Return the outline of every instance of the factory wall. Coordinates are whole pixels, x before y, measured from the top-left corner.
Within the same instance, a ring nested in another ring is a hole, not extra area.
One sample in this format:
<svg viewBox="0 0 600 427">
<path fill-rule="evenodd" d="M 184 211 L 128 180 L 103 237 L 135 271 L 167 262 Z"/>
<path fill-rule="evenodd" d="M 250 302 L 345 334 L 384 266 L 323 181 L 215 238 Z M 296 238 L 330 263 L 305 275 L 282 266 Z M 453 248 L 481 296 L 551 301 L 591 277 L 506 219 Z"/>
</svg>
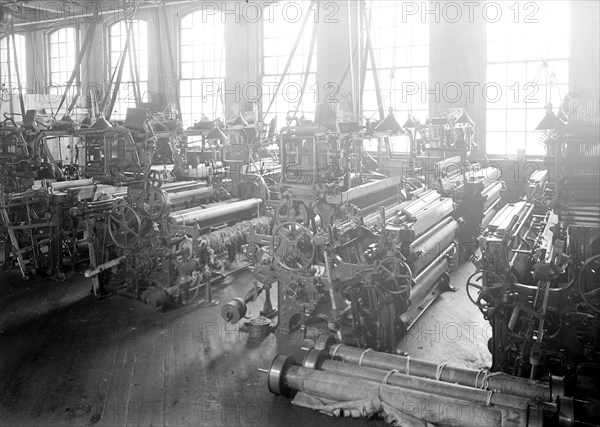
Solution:
<svg viewBox="0 0 600 427">
<path fill-rule="evenodd" d="M 249 22 L 242 16 L 235 17 L 236 6 L 240 11 L 245 2 L 226 0 L 215 2 L 192 1 L 163 8 L 141 8 L 138 17 L 148 21 L 150 74 L 149 90 L 156 93 L 162 102 L 171 100 L 177 87 L 178 41 L 178 20 L 186 13 L 208 3 L 225 7 L 228 11 L 226 18 L 226 87 L 234 93 L 236 84 L 243 85 L 250 82 L 260 82 L 261 60 L 260 24 Z M 450 22 L 442 18 L 431 27 L 430 44 L 430 85 L 443 87 L 447 83 L 485 82 L 485 23 L 476 13 L 473 22 L 463 19 L 458 22 Z M 600 13 L 598 1 L 572 1 L 570 18 L 571 36 L 571 55 L 570 64 L 571 90 L 576 91 L 585 98 L 596 99 L 600 98 L 599 39 L 597 20 Z M 322 12 L 319 17 L 317 43 L 318 82 L 321 86 L 329 82 L 339 83 L 349 63 L 350 49 L 348 34 L 352 34 L 352 46 L 356 45 L 358 36 L 357 1 L 333 0 L 338 6 L 332 20 L 326 21 Z M 97 21 L 99 25 L 94 36 L 92 54 L 86 58 L 82 68 L 87 70 L 81 83 L 106 82 L 108 61 L 106 35 L 108 26 L 119 14 L 108 14 L 98 17 L 65 22 L 79 26 L 81 44 L 91 21 Z M 46 78 L 47 49 L 45 42 L 47 33 L 63 24 L 55 22 L 39 25 L 37 30 L 26 33 L 28 50 L 27 76 L 28 99 L 45 100 L 32 94 L 42 92 Z M 451 107 L 466 107 L 477 124 L 479 141 L 483 146 L 485 131 L 485 106 L 480 91 L 475 91 L 475 97 L 468 103 L 465 95 L 455 102 L 440 97 L 430 96 L 430 112 L 433 117 Z M 350 80 L 348 77 L 338 92 L 342 110 L 349 110 Z M 233 94 L 226 97 L 227 110 L 238 100 Z M 353 70 L 356 79 L 361 58 L 355 57 Z M 34 27 L 16 27 L 17 32 Z M 29 105 L 34 109 L 35 101 Z M 169 53 L 168 44 L 173 47 Z"/>
</svg>

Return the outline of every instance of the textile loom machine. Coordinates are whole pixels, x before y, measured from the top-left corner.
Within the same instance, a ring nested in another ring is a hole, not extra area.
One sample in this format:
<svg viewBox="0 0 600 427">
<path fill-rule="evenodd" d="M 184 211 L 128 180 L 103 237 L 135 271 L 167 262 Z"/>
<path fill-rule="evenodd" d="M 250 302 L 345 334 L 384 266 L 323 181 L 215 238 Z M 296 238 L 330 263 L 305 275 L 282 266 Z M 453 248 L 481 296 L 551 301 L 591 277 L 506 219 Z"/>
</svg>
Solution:
<svg viewBox="0 0 600 427">
<path fill-rule="evenodd" d="M 90 180 L 78 180 L 54 182 L 47 178 L 62 178 L 62 172 L 52 155 L 48 145 L 50 139 L 60 137 L 65 132 L 48 129 L 41 129 L 36 110 L 29 110 L 24 116 L 21 126 L 17 124 L 12 116 L 5 114 L 5 119 L 0 126 L 0 231 L 4 264 L 9 265 L 13 262 L 18 265 L 24 281 L 35 275 L 52 275 L 59 279 L 64 278 L 64 266 L 78 261 L 79 234 L 66 219 L 69 208 L 77 203 L 73 191 L 92 184 Z"/>
<path fill-rule="evenodd" d="M 465 159 L 474 151 L 479 148 L 475 140 L 475 124 L 466 111 L 458 110 L 452 111 L 431 119 L 427 119 L 426 123 L 422 124 L 411 118 L 411 124 L 408 128 L 414 129 L 409 134 L 412 140 L 412 146 L 411 150 L 415 156 L 419 157 L 424 156 L 428 156 L 429 152 L 448 153 L 452 153 L 464 155 Z"/>
<path fill-rule="evenodd" d="M 76 169 L 75 173 L 87 178 L 93 178 L 99 182 L 118 186 L 150 179 L 157 181 L 162 181 L 158 172 L 149 170 L 156 150 L 157 139 L 152 127 L 148 123 L 149 114 L 146 108 L 128 108 L 123 126 L 113 126 L 103 117 L 98 118 L 91 127 L 74 129 L 73 134 L 81 142 L 84 160 L 80 166 L 73 165 Z"/>
<path fill-rule="evenodd" d="M 249 266 L 240 252 L 250 230 L 267 233 L 270 227 L 270 218 L 262 215 L 262 199 L 241 200 L 232 198 L 221 189 L 197 182 L 178 182 L 166 184 L 161 188 L 150 186 L 129 186 L 126 194 L 109 201 L 100 201 L 88 204 L 76 214 L 86 217 L 91 243 L 90 248 L 91 267 L 85 274 L 93 279 L 93 290 L 98 296 L 109 290 L 119 294 L 141 300 L 155 307 L 171 302 L 184 305 L 196 299 L 202 286 L 206 286 L 207 294 L 206 302 L 210 303 L 210 284 Z"/>
<path fill-rule="evenodd" d="M 492 370 L 530 379 L 550 381 L 555 377 L 565 377 L 565 388 L 576 398 L 568 411 L 569 418 L 585 425 L 597 423 L 600 404 L 600 363 L 600 210 L 598 189 L 600 185 L 600 149 L 597 126 L 568 125 L 548 138 L 548 170 L 530 177 L 530 199 L 504 206 L 492 220 L 480 238 L 481 254 L 473 260 L 478 270 L 467 282 L 469 296 L 493 327 L 488 345 L 493 357 Z"/>
<path fill-rule="evenodd" d="M 251 320 L 245 327 L 252 328 L 257 324 L 284 335 L 313 323 L 325 322 L 328 329 L 336 333 L 341 342 L 394 352 L 398 342 L 419 316 L 442 291 L 450 289 L 448 270 L 457 247 L 454 238 L 459 225 L 452 217 L 454 207 L 451 199 L 443 198 L 434 190 L 419 189 L 406 201 L 397 200 L 385 206 L 381 205 L 379 211 L 345 220 L 315 231 L 298 222 L 283 222 L 274 228 L 272 236 L 250 235 L 247 254 L 255 254 L 253 274 L 256 280 L 254 286 L 244 297 L 231 300 L 222 310 L 223 319 L 236 324 L 246 315 L 247 304 L 264 293 L 265 303 L 260 317 Z M 277 290 L 277 309 L 273 311 L 270 296 L 272 287 Z M 272 329 L 267 318 L 277 317 L 276 325 Z"/>
<path fill-rule="evenodd" d="M 300 222 L 306 225 L 312 224 L 325 228 L 337 221 L 344 220 L 350 216 L 363 216 L 377 210 L 379 206 L 397 202 L 401 180 L 398 176 L 390 178 L 378 172 L 367 169 L 363 141 L 367 134 L 358 132 L 347 133 L 316 131 L 312 125 L 307 128 L 300 126 L 291 129 L 281 135 L 280 148 L 280 159 L 282 171 L 281 190 L 284 199 L 275 210 L 275 220 L 277 224 L 290 221 Z M 368 137 L 378 137 L 372 133 Z"/>
<path fill-rule="evenodd" d="M 68 210 L 77 203 L 76 192 L 90 185 L 91 180 L 80 180 L 51 183 L 43 179 L 39 185 L 20 193 L 8 193 L 0 192 L 0 210 L 3 228 L 11 247 L 9 255 L 15 260 L 25 281 L 35 275 L 47 276 L 52 275 L 58 279 L 64 279 L 64 268 L 66 264 L 73 265 L 81 259 L 83 237 L 74 223 L 68 220 Z"/>
<path fill-rule="evenodd" d="M 461 252 L 461 260 L 468 260 L 476 248 L 476 239 L 498 211 L 502 200 L 501 196 L 505 189 L 505 185 L 501 178 L 501 172 L 497 167 L 491 166 L 483 167 L 477 163 L 462 162 L 460 156 L 455 156 L 435 163 L 437 186 L 442 195 L 452 198 L 456 205 L 456 218 L 459 222 L 460 226 L 457 238 Z"/>
</svg>

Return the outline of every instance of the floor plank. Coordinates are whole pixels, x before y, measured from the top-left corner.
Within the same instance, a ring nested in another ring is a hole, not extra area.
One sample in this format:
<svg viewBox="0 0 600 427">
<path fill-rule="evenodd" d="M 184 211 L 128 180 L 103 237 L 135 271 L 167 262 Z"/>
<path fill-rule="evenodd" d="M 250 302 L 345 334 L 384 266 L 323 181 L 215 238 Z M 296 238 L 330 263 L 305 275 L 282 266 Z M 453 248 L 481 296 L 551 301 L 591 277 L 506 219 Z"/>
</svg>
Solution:
<svg viewBox="0 0 600 427">
<path fill-rule="evenodd" d="M 260 340 L 252 339 L 240 331 L 238 326 L 226 324 L 220 319 L 220 306 L 202 308 L 196 305 L 165 311 L 152 310 L 140 303 L 115 296 L 97 300 L 89 293 L 90 282 L 73 272 L 65 283 L 41 278 L 22 283 L 19 273 L 12 270 L 0 273 L 0 425 L 50 425 L 211 426 L 381 426 L 383 421 L 333 419 L 309 410 L 292 406 L 287 399 L 269 394 L 265 377 L 257 368 L 266 368 L 277 353 L 299 354 L 300 338 L 290 342 L 272 335 Z M 459 288 L 457 292 L 443 294 L 420 319 L 400 345 L 414 357 L 478 368 L 488 367 L 491 360 L 486 348 L 487 324 L 465 294 L 464 283 L 473 270 L 468 264 L 452 273 L 452 283 Z M 244 274 L 229 283 L 215 286 L 214 298 L 223 304 L 233 297 L 243 294 L 251 285 L 250 275 Z M 256 313 L 262 305 L 262 300 L 250 307 L 250 314 Z"/>
</svg>

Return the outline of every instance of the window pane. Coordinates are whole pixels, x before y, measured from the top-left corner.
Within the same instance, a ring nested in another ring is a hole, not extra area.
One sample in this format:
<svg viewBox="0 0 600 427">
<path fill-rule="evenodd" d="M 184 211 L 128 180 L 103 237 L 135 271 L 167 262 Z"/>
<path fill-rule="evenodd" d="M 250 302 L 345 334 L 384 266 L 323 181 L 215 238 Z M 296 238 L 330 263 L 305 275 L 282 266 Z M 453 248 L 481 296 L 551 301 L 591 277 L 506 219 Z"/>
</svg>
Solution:
<svg viewBox="0 0 600 427">
<path fill-rule="evenodd" d="M 273 98 L 278 83 L 284 71 L 291 52 L 302 26 L 303 18 L 294 23 L 283 17 L 281 12 L 287 2 L 267 6 L 263 14 L 263 51 L 265 55 L 263 59 L 263 91 L 261 100 L 263 116 L 262 120 L 267 123 L 277 116 L 278 127 L 283 127 L 286 123 L 286 116 L 288 111 L 295 110 L 299 100 L 299 96 L 308 62 L 311 38 L 315 19 L 309 19 L 304 30 L 286 77 L 277 95 Z M 314 115 L 316 107 L 315 98 L 322 101 L 325 96 L 322 86 L 318 92 L 315 86 L 317 63 L 317 47 L 315 43 L 309 75 L 308 73 L 305 94 L 298 108 L 299 114 L 311 120 Z M 295 2 L 294 10 L 299 6 L 303 8 L 302 17 L 314 11 L 308 11 L 309 2 Z"/>
<path fill-rule="evenodd" d="M 128 51 L 123 68 L 122 84 L 119 88 L 119 93 L 111 118 L 124 120 L 128 108 L 135 108 L 137 104 L 136 100 L 147 102 L 148 95 L 147 91 L 148 73 L 148 41 L 147 23 L 142 20 L 123 20 L 115 23 L 109 27 L 110 69 L 110 75 L 119 66 L 119 62 L 127 42 L 128 33 L 130 37 Z"/>
<path fill-rule="evenodd" d="M 203 115 L 212 120 L 221 117 L 223 112 L 221 92 L 226 69 L 225 64 L 224 21 L 220 13 L 205 12 L 204 10 L 197 10 L 184 16 L 181 20 L 180 71 L 181 75 L 180 86 L 182 120 L 186 127 L 201 119 Z"/>
<path fill-rule="evenodd" d="M 78 50 L 77 41 L 77 30 L 72 27 L 64 27 L 50 33 L 48 40 L 49 48 L 49 63 L 50 67 L 49 74 L 49 83 L 52 87 L 51 92 L 62 95 L 75 67 Z M 77 92 L 77 87 L 79 84 L 79 70 L 77 70 L 73 84 L 69 93 L 63 106 L 69 105 L 73 97 Z"/>
<path fill-rule="evenodd" d="M 486 22 L 487 46 L 487 82 L 496 84 L 502 89 L 503 97 L 492 100 L 496 92 L 491 89 L 487 92 L 486 127 L 486 150 L 488 154 L 512 155 L 516 153 L 518 148 L 526 148 L 526 154 L 543 154 L 543 147 L 539 143 L 540 132 L 534 130 L 544 116 L 546 103 L 554 105 L 554 112 L 568 89 L 569 75 L 568 57 L 569 53 L 569 6 L 567 1 L 538 2 L 537 23 L 526 22 L 522 19 L 500 19 L 497 23 Z M 496 2 L 503 8 L 503 16 L 513 17 L 515 6 L 514 2 Z M 502 75 L 506 69 L 506 78 Z"/>
<path fill-rule="evenodd" d="M 367 3 L 367 16 L 371 16 L 371 28 L 372 44 L 376 59 L 376 65 L 379 72 L 380 90 L 383 97 L 383 109 L 387 115 L 388 108 L 393 108 L 395 115 L 402 124 L 409 113 L 423 121 L 428 115 L 430 97 L 422 98 L 420 89 L 416 95 L 403 94 L 402 90 L 407 87 L 402 83 L 414 83 L 420 88 L 429 86 L 429 20 L 422 22 L 419 16 L 404 16 L 402 2 L 395 2 L 387 0 L 372 0 Z M 363 98 L 363 114 L 373 119 L 379 119 L 379 108 L 374 87 L 369 87 L 369 91 Z M 368 61 L 367 79 L 371 78 L 373 71 L 373 64 Z M 406 144 L 399 144 L 397 148 L 406 147 Z"/>
</svg>

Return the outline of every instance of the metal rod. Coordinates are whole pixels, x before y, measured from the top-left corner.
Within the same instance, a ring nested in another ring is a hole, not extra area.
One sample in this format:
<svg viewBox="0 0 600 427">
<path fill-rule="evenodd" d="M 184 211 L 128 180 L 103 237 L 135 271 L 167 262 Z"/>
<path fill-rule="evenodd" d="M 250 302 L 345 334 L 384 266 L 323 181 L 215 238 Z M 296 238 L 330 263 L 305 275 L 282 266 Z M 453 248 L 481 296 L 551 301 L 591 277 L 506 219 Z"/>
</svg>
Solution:
<svg viewBox="0 0 600 427">
<path fill-rule="evenodd" d="M 427 392 L 402 388 L 383 383 L 378 383 L 354 376 L 342 375 L 295 366 L 290 366 L 282 373 L 284 385 L 288 388 L 326 399 L 341 402 L 346 402 L 370 400 L 378 400 L 390 405 L 398 405 L 406 411 L 410 411 L 411 418 L 446 426 L 471 426 L 475 427 L 490 426 L 502 426 L 503 422 L 510 413 L 513 425 L 527 426 L 527 410 L 481 405 L 463 398 L 435 395 L 435 407 L 444 408 L 462 408 L 458 411 L 442 411 L 432 410 L 432 394 L 435 390 Z"/>
<path fill-rule="evenodd" d="M 439 376 L 439 381 L 455 383 L 476 388 L 490 389 L 497 390 L 503 393 L 533 399 L 539 399 L 547 402 L 551 401 L 550 384 L 512 376 L 502 373 L 490 373 L 484 370 L 476 370 L 465 368 L 445 366 Z M 435 379 L 438 372 L 439 364 L 403 356 L 373 351 L 365 352 L 364 350 L 343 345 L 328 345 L 326 350 L 329 356 L 335 359 L 350 363 L 358 364 L 360 360 L 362 366 L 372 367 L 387 370 L 396 369 L 400 372 L 420 377 Z"/>
<path fill-rule="evenodd" d="M 385 380 L 389 385 L 437 394 L 449 397 L 455 397 L 468 400 L 482 404 L 487 404 L 504 406 L 522 410 L 526 410 L 530 400 L 526 398 L 502 393 L 495 393 L 490 396 L 487 390 L 479 389 L 457 384 L 437 381 L 437 380 L 397 373 L 388 374 L 392 371 L 384 370 L 370 367 L 360 366 L 330 359 L 326 359 L 321 361 L 317 367 L 318 370 L 346 375 L 350 375 L 381 383 Z"/>
<path fill-rule="evenodd" d="M 250 199 L 222 205 L 215 207 L 210 207 L 205 209 L 197 208 L 180 211 L 170 216 L 170 223 L 180 225 L 192 225 L 197 224 L 201 227 L 208 227 L 238 219 L 248 218 L 256 215 L 262 203 L 262 199 Z"/>
</svg>

